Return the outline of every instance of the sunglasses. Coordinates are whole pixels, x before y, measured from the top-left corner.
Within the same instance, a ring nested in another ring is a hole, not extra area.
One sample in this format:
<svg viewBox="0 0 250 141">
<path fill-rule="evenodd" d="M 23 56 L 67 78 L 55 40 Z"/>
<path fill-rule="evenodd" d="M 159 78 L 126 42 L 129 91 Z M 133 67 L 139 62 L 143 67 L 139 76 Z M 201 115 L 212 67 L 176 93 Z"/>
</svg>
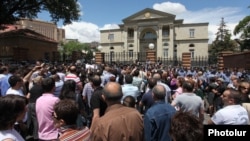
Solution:
<svg viewBox="0 0 250 141">
<path fill-rule="evenodd" d="M 241 89 L 250 89 L 248 87 L 240 86 Z"/>
</svg>

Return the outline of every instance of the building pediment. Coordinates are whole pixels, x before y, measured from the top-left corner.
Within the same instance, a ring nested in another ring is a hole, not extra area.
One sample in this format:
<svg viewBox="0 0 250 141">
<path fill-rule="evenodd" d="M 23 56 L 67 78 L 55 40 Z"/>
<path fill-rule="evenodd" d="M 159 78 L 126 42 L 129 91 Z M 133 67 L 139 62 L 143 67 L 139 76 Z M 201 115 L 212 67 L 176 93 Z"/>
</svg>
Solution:
<svg viewBox="0 0 250 141">
<path fill-rule="evenodd" d="M 141 20 L 156 19 L 169 19 L 174 21 L 176 16 L 172 14 L 163 12 L 161 11 L 156 10 L 148 8 L 145 9 L 134 14 L 124 19 L 123 20 L 124 23 L 135 21 Z"/>
</svg>

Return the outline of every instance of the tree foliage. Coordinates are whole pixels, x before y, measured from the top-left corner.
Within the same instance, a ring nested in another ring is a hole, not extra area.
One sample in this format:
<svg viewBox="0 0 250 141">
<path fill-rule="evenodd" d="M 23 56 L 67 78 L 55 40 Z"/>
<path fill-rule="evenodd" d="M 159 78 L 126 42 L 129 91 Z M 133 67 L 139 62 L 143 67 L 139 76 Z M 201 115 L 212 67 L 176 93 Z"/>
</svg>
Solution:
<svg viewBox="0 0 250 141">
<path fill-rule="evenodd" d="M 243 39 L 249 39 L 250 37 L 250 16 L 247 16 L 237 24 L 234 30 L 234 35 L 240 34 L 241 32 L 241 36 L 239 36 Z"/>
<path fill-rule="evenodd" d="M 240 45 L 240 48 L 242 52 L 245 49 L 250 49 L 250 16 L 247 16 L 245 17 L 240 21 L 239 22 L 236 26 L 233 33 L 234 33 L 234 35 L 240 34 L 240 38 L 242 38 L 237 40 L 237 41 Z M 250 6 L 248 7 L 249 9 L 250 7 Z"/>
<path fill-rule="evenodd" d="M 77 41 L 70 41 L 68 42 L 63 44 L 63 43 L 61 44 L 62 48 L 60 51 L 62 55 L 63 54 L 67 56 L 66 58 L 71 58 L 73 54 L 71 53 L 76 52 L 77 52 L 81 54 L 81 60 L 82 59 L 84 59 L 86 61 L 92 60 L 94 56 L 93 57 L 93 52 L 91 48 L 91 45 L 87 43 L 81 43 Z M 80 59 L 80 58 L 72 58 L 75 59 Z"/>
<path fill-rule="evenodd" d="M 62 51 L 64 53 L 67 55 L 71 55 L 73 51 L 78 51 L 82 52 L 82 50 L 87 51 L 89 50 L 89 48 L 87 44 L 78 42 L 79 41 L 70 41 L 62 45 L 63 48 Z"/>
<path fill-rule="evenodd" d="M 225 51 L 235 51 L 235 50 L 237 46 L 235 42 L 236 41 L 231 40 L 231 35 L 229 31 L 226 27 L 226 23 L 224 22 L 224 18 L 222 18 L 220 25 L 216 34 L 216 38 L 215 39 L 212 43 L 209 48 L 209 55 L 211 59 L 210 58 L 210 63 L 215 63 L 217 62 L 217 58 L 220 52 Z"/>
<path fill-rule="evenodd" d="M 77 1 L 78 0 L 1 0 L 0 11 L 0 28 L 4 28 L 4 25 L 8 24 L 12 24 L 14 23 L 21 18 L 27 18 L 32 19 L 37 18 L 37 14 L 43 11 L 47 11 L 50 13 L 51 21 L 55 22 L 55 23 L 62 19 L 64 25 L 69 24 L 73 21 L 79 20 L 80 14 L 80 7 Z"/>
</svg>

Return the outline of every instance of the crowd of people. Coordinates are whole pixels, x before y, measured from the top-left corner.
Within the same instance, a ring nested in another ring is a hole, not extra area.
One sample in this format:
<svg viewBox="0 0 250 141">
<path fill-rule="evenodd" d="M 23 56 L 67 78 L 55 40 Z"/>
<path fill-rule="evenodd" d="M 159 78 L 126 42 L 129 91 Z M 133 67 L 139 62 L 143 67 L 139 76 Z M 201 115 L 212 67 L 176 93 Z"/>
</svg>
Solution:
<svg viewBox="0 0 250 141">
<path fill-rule="evenodd" d="M 184 140 L 203 141 L 203 124 L 224 125 L 246 125 L 250 123 L 250 73 L 246 70 L 233 68 L 231 69 L 217 70 L 211 67 L 204 68 L 200 67 L 190 68 L 164 66 L 160 64 L 93 64 L 94 67 L 88 67 L 84 64 L 47 64 L 37 60 L 36 64 L 32 64 L 23 66 L 19 66 L 8 64 L 1 64 L 0 69 L 0 140 L 9 141 L 19 140 L 54 141 L 58 140 L 63 141 L 86 141 L 90 140 L 99 141 L 110 141 L 114 140 L 131 141 L 150 141 L 154 140 L 161 141 L 179 141 Z M 212 117 L 207 120 L 205 116 Z"/>
</svg>

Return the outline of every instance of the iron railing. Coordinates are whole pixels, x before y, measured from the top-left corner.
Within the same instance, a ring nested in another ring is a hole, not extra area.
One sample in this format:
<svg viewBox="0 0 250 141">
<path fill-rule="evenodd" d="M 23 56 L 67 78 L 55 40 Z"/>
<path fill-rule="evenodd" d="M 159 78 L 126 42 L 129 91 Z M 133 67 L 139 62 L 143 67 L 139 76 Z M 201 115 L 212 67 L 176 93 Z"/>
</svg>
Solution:
<svg viewBox="0 0 250 141">
<path fill-rule="evenodd" d="M 137 61 L 143 64 L 144 63 L 146 63 L 146 52 L 138 52 L 140 53 L 132 52 L 115 52 L 117 53 L 112 52 L 110 53 L 105 53 L 104 56 L 104 63 L 109 64 L 114 63 L 131 64 L 137 62 Z M 160 58 L 160 62 L 164 65 L 171 66 L 181 66 L 182 64 L 182 58 L 180 57 L 167 57 L 163 58 L 164 57 Z M 208 66 L 212 64 L 209 64 L 209 57 L 201 56 L 196 56 L 192 58 L 191 59 L 191 66 Z M 156 61 L 157 59 L 159 57 L 156 57 Z"/>
</svg>

